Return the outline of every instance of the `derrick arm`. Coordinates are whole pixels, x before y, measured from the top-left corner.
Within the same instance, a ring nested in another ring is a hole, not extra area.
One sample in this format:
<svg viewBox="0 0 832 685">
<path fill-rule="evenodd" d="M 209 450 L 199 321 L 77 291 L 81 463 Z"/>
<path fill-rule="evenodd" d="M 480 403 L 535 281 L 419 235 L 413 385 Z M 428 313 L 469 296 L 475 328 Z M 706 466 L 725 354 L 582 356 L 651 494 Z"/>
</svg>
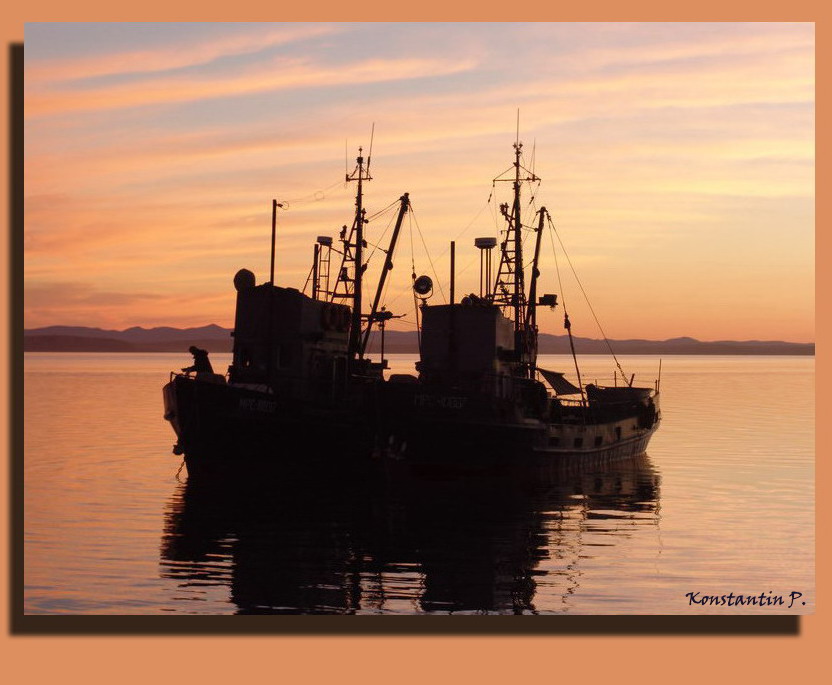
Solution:
<svg viewBox="0 0 832 685">
<path fill-rule="evenodd" d="M 547 213 L 545 207 L 541 207 L 539 211 L 539 222 L 536 231 L 536 236 L 531 280 L 529 293 L 529 297 L 526 321 L 526 329 L 532 329 L 536 327 L 536 312 L 537 298 L 536 293 L 539 274 L 539 265 L 540 249 L 545 217 Z"/>
<path fill-rule="evenodd" d="M 373 324 L 376 320 L 378 309 L 383 292 L 388 272 L 393 269 L 393 264 L 392 260 L 396 244 L 404 217 L 409 208 L 409 193 L 404 193 L 400 200 L 400 208 L 382 269 L 371 310 L 368 316 L 367 326 L 363 336 L 360 348 L 360 356 L 363 356 L 368 344 Z"/>
</svg>

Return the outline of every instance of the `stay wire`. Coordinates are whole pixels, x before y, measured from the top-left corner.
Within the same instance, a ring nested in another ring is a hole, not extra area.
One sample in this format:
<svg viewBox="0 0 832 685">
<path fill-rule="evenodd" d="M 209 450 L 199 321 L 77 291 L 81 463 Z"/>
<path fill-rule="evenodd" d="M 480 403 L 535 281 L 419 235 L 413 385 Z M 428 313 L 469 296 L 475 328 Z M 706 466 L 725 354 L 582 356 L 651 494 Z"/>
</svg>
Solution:
<svg viewBox="0 0 832 685">
<path fill-rule="evenodd" d="M 376 244 L 366 240 L 369 244 L 373 246 L 373 249 L 365 261 L 365 264 L 369 264 L 376 251 L 381 250 L 386 253 L 388 251 Z M 380 243 L 386 235 L 394 221 L 395 216 L 392 212 L 387 224 L 387 225 L 382 233 L 377 240 Z M 374 217 L 378 217 L 385 211 L 389 210 L 393 205 L 390 206 L 381 212 L 377 213 Z"/>
<path fill-rule="evenodd" d="M 305 294 L 307 287 L 312 279 L 312 278 L 314 271 L 315 267 L 314 263 L 312 267 L 311 267 L 303 288 L 302 290 L 302 294 Z"/>
<path fill-rule="evenodd" d="M 580 280 L 550 215 L 549 220 L 549 224 L 559 243 L 577 283 L 583 295 L 591 313 L 608 349 L 624 379 L 626 383 L 628 378 L 613 350 L 611 345 L 592 306 L 587 294 Z M 560 282 L 560 276 L 558 276 L 562 295 L 563 291 Z M 564 302 L 564 311 L 566 314 L 566 308 Z M 553 251 L 554 249 L 554 242 L 552 239 Z"/>
<path fill-rule="evenodd" d="M 584 390 L 581 379 L 580 369 L 575 351 L 568 315 L 559 267 L 559 263 L 557 257 L 557 253 L 552 236 L 552 230 L 549 233 L 555 263 L 559 289 L 561 294 L 561 300 L 564 311 L 564 327 L 567 331 L 571 351 L 578 381 L 578 387 L 581 394 L 581 400 L 583 406 L 585 399 Z M 584 423 L 586 419 L 584 416 Z"/>
<path fill-rule="evenodd" d="M 489 205 L 488 200 L 480 209 L 477 213 L 468 223 L 453 239 L 455 241 L 462 237 L 470 228 L 477 220 Z M 448 246 L 438 255 L 437 260 L 441 259 L 448 253 L 450 248 Z"/>
<path fill-rule="evenodd" d="M 300 197 L 287 199 L 284 201 L 287 205 L 298 204 L 306 204 L 312 202 L 318 202 L 323 200 L 327 197 L 326 193 L 340 185 L 344 185 L 343 180 L 339 180 L 334 183 L 324 188 Z"/>
<path fill-rule="evenodd" d="M 568 313 L 566 303 L 565 292 L 562 283 L 559 267 L 559 262 L 557 256 L 557 252 L 555 247 L 554 238 L 552 237 L 553 231 L 549 231 L 549 235 L 553 253 L 559 290 L 561 297 L 561 303 L 563 307 L 565 316 L 568 316 Z M 548 219 L 551 226 L 551 218 Z"/>
<path fill-rule="evenodd" d="M 414 287 L 416 278 L 414 245 L 413 240 L 413 218 L 411 210 L 408 215 L 411 249 L 412 281 L 410 288 L 413 297 L 414 311 L 414 316 L 416 320 L 417 344 L 420 355 L 421 355 L 421 331 L 419 313 L 418 298 Z"/>
<path fill-rule="evenodd" d="M 438 273 L 428 250 L 415 213 L 411 202 L 411 213 L 413 216 L 413 221 L 416 226 L 418 233 L 435 278 L 436 278 L 436 284 L 445 303 L 447 303 L 447 299 L 442 288 Z"/>
<path fill-rule="evenodd" d="M 377 212 L 366 219 L 367 221 L 371 221 L 388 211 L 393 207 L 399 204 L 399 200 L 395 200 L 385 207 Z"/>
</svg>

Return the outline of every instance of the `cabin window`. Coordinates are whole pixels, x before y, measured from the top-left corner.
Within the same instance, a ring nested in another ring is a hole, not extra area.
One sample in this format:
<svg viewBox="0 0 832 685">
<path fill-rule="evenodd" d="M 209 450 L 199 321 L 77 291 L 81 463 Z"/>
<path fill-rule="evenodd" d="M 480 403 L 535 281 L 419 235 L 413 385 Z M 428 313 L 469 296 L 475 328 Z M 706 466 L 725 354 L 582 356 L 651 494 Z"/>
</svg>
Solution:
<svg viewBox="0 0 832 685">
<path fill-rule="evenodd" d="M 621 439 L 621 433 L 622 435 L 621 427 L 619 426 L 615 428 L 616 434 L 616 439 L 619 440 Z"/>
<path fill-rule="evenodd" d="M 558 446 L 559 444 L 559 437 L 555 436 L 549 438 L 549 445 L 552 446 Z"/>
<path fill-rule="evenodd" d="M 603 440 L 602 436 L 596 436 L 595 441 L 594 443 L 596 447 L 601 446 Z"/>
<path fill-rule="evenodd" d="M 581 437 L 576 437 L 574 440 L 574 447 L 582 447 L 583 443 L 583 438 Z"/>
</svg>

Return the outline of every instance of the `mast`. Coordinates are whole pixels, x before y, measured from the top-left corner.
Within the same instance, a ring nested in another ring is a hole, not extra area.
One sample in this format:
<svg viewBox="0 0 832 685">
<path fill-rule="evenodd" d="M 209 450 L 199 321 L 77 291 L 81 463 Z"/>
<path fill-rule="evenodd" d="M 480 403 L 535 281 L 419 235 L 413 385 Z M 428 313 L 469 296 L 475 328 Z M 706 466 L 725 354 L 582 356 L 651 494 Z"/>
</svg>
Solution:
<svg viewBox="0 0 832 685">
<path fill-rule="evenodd" d="M 320 244 L 316 242 L 313 249 L 313 263 L 311 279 L 312 281 L 312 292 L 311 296 L 313 300 L 318 300 L 318 291 L 319 275 L 318 271 L 319 265 L 319 260 Z"/>
<path fill-rule="evenodd" d="M 450 241 L 450 299 L 449 304 L 453 305 L 455 301 L 455 241 Z"/>
<path fill-rule="evenodd" d="M 268 386 L 274 394 L 274 378 L 273 380 L 275 347 L 274 340 L 274 318 L 275 266 L 276 224 L 277 209 L 285 207 L 283 203 L 278 203 L 277 199 L 272 199 L 271 241 L 270 268 L 268 323 L 268 355 L 267 370 Z"/>
<path fill-rule="evenodd" d="M 363 262 L 363 249 L 364 245 L 363 228 L 366 222 L 363 204 L 363 183 L 373 179 L 369 174 L 369 157 L 365 168 L 362 147 L 359 147 L 359 154 L 356 160 L 356 166 L 352 173 L 345 176 L 346 183 L 357 181 L 355 205 L 355 215 L 351 230 L 347 236 L 347 226 L 342 227 L 341 238 L 344 247 L 343 256 L 336 283 L 330 300 L 340 298 L 353 300 L 352 307 L 348 354 L 351 359 L 362 355 L 361 329 L 362 325 L 362 285 L 365 266 Z"/>
<path fill-rule="evenodd" d="M 376 291 L 371 311 L 367 319 L 368 323 L 364 335 L 359 354 L 362 358 L 368 344 L 371 331 L 374 321 L 381 320 L 382 336 L 383 332 L 384 321 L 379 319 L 377 315 L 379 305 L 383 292 L 386 279 L 388 273 L 393 267 L 392 259 L 404 217 L 409 208 L 409 193 L 404 193 L 400 198 L 400 208 L 388 248 L 386 252 L 386 256 Z"/>
<path fill-rule="evenodd" d="M 515 153 L 515 178 L 513 186 L 514 192 L 514 199 L 512 212 L 514 227 L 514 272 L 515 270 L 513 301 L 514 305 L 514 311 L 515 331 L 520 330 L 524 317 L 525 294 L 524 289 L 524 275 L 522 255 L 522 231 L 520 197 L 521 191 L 520 176 L 520 160 L 522 143 L 518 141 L 514 143 Z"/>
<path fill-rule="evenodd" d="M 513 185 L 513 200 L 510 212 L 508 203 L 500 204 L 500 210 L 506 221 L 506 238 L 501 244 L 501 259 L 491 300 L 504 308 L 511 308 L 516 333 L 523 330 L 526 323 L 526 310 L 525 283 L 522 248 L 521 186 L 524 181 L 540 181 L 537 176 L 523 167 L 521 163 L 522 143 L 518 141 L 513 144 L 515 159 L 512 166 L 514 171 L 511 178 L 496 178 L 493 182 L 510 181 Z"/>
<path fill-rule="evenodd" d="M 541 207 L 539 213 L 540 219 L 535 230 L 534 251 L 534 260 L 532 263 L 532 281 L 529 287 L 529 306 L 526 315 L 526 328 L 531 331 L 537 331 L 537 280 L 540 275 L 540 270 L 538 267 L 540 260 L 540 242 L 543 235 L 543 222 L 546 216 L 546 207 Z"/>
<path fill-rule="evenodd" d="M 270 263 L 270 282 L 272 286 L 274 286 L 275 266 L 275 253 L 276 231 L 276 216 L 278 205 L 277 199 L 273 199 L 272 204 L 271 242 Z"/>
<path fill-rule="evenodd" d="M 501 259 L 491 299 L 492 303 L 502 306 L 504 314 L 510 308 L 515 330 L 515 348 L 517 355 L 516 361 L 521 364 L 521 375 L 530 376 L 532 364 L 529 358 L 536 346 L 530 338 L 531 333 L 527 316 L 527 302 L 525 294 L 525 279 L 522 250 L 521 188 L 523 182 L 541 180 L 533 173 L 521 165 L 522 143 L 517 139 L 513 145 L 514 151 L 513 174 L 508 178 L 497 178 L 493 181 L 510 181 L 513 185 L 513 201 L 510 210 L 508 203 L 501 204 L 500 209 L 506 221 L 506 238 L 501 244 Z"/>
<path fill-rule="evenodd" d="M 356 211 L 354 220 L 355 234 L 354 253 L 355 257 L 354 272 L 354 303 L 353 307 L 349 343 L 349 353 L 351 357 L 359 352 L 361 325 L 363 266 L 363 227 L 364 223 L 363 190 L 364 170 L 362 152 L 363 148 L 359 147 L 359 155 L 357 159 L 357 178 Z M 348 176 L 345 181 L 355 180 Z"/>
<path fill-rule="evenodd" d="M 530 364 L 533 368 L 536 364 L 537 350 L 537 329 L 536 318 L 537 296 L 537 284 L 540 273 L 539 270 L 539 261 L 542 233 L 543 235 L 544 221 L 547 211 L 545 207 L 541 207 L 539 211 L 539 222 L 536 231 L 535 245 L 528 305 L 526 320 L 526 327 L 529 346 Z"/>
<path fill-rule="evenodd" d="M 537 285 L 537 283 L 540 274 L 539 269 L 539 261 L 541 242 L 544 224 L 544 220 L 547 213 L 545 207 L 541 207 L 539 211 L 539 222 L 537 228 L 535 229 L 536 233 L 531 283 L 529 293 L 528 307 L 526 321 L 526 327 L 532 329 L 536 328 Z"/>
</svg>

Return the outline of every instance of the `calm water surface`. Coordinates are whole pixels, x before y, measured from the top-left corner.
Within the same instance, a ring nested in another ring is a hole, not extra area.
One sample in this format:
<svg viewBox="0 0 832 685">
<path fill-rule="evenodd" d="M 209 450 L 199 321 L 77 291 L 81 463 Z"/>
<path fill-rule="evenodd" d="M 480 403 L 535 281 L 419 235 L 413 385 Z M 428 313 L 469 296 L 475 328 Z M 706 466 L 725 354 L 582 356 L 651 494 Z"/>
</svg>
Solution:
<svg viewBox="0 0 832 685">
<path fill-rule="evenodd" d="M 814 611 L 814 358 L 805 357 L 667 357 L 662 361 L 662 424 L 644 457 L 601 467 L 554 467 L 544 472 L 466 476 L 411 472 L 391 463 L 336 474 L 290 475 L 267 482 L 251 479 L 232 486 L 189 482 L 179 457 L 172 456 L 173 433 L 162 417 L 161 390 L 169 371 L 189 364 L 188 354 L 25 354 L 25 611 L 30 614 L 425 613 L 808 613 Z M 786 596 L 785 606 L 753 607 L 689 606 L 686 593 Z M 644 384 L 655 380 L 658 358 L 634 355 L 620 360 Z M 591 355 L 583 360 L 584 381 L 605 381 L 613 371 L 609 360 Z M 571 358 L 544 355 L 542 366 L 570 371 Z M 390 360 L 393 372 L 410 372 L 414 356 L 398 355 Z M 230 356 L 213 354 L 215 368 L 225 368 Z M 802 591 L 803 597 L 789 610 L 788 594 Z"/>
</svg>

